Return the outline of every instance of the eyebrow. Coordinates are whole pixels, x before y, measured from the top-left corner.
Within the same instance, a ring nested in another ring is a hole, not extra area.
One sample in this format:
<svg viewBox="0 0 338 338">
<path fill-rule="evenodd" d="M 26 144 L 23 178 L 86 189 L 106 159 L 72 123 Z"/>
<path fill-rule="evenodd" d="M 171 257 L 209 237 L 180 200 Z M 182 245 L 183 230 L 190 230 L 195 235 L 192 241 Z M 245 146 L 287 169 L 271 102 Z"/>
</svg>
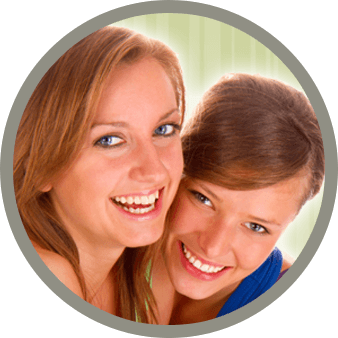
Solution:
<svg viewBox="0 0 338 338">
<path fill-rule="evenodd" d="M 101 126 L 106 126 L 106 125 L 118 127 L 124 128 L 128 128 L 130 125 L 129 123 L 121 121 L 116 121 L 116 122 L 98 123 L 94 123 L 91 127 L 91 129 Z M 178 110 L 178 108 L 175 108 L 166 113 L 161 117 L 160 118 L 157 123 L 159 123 L 166 119 L 176 112 L 180 112 Z"/>
<path fill-rule="evenodd" d="M 158 122 L 162 122 L 162 121 L 167 119 L 169 117 L 176 112 L 179 113 L 178 108 L 175 108 L 169 111 L 169 112 L 165 114 L 160 118 Z"/>
<path fill-rule="evenodd" d="M 204 185 L 205 184 L 199 183 L 200 187 L 204 190 L 216 200 L 219 202 L 223 201 L 222 200 L 222 199 L 215 194 Z"/>
<path fill-rule="evenodd" d="M 250 215 L 248 216 L 256 222 L 271 225 L 278 226 L 280 227 L 281 225 L 277 222 L 273 220 L 268 220 L 257 217 Z"/>
<path fill-rule="evenodd" d="M 252 220 L 258 223 L 268 224 L 269 225 L 281 227 L 281 224 L 273 220 L 268 220 L 257 217 L 252 215 L 248 215 Z M 203 184 L 201 183 L 199 183 L 200 187 L 213 197 L 215 199 L 219 202 L 222 202 L 222 199 L 216 195 Z"/>
</svg>

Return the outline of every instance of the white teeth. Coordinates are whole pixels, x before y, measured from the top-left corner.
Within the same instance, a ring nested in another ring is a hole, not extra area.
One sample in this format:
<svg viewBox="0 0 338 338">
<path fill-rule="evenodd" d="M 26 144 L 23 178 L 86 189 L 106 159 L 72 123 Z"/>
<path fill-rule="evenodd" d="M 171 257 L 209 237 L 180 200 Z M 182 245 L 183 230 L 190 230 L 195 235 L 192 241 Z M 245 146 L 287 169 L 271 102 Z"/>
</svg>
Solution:
<svg viewBox="0 0 338 338">
<path fill-rule="evenodd" d="M 208 268 L 207 272 L 210 273 L 214 272 L 214 267 L 213 266 L 209 266 L 209 270 Z"/>
<path fill-rule="evenodd" d="M 148 196 L 143 195 L 132 197 L 134 196 L 122 197 L 124 196 L 114 198 L 114 201 L 119 202 L 123 204 L 127 204 L 126 203 L 130 205 L 134 204 L 139 205 L 141 204 L 144 205 L 154 204 L 155 202 L 159 197 L 159 191 L 157 190 L 156 192 Z"/>
<path fill-rule="evenodd" d="M 155 207 L 155 202 L 159 197 L 159 192 L 158 189 L 155 193 L 148 196 L 143 195 L 132 197 L 134 196 L 123 197 L 125 196 L 115 197 L 113 201 L 118 202 L 124 205 L 125 206 L 121 206 L 124 210 L 129 212 L 133 214 L 142 214 L 147 213 L 154 209 Z M 136 208 L 128 207 L 128 205 L 143 205 L 148 206 L 145 208 Z"/>
<path fill-rule="evenodd" d="M 203 264 L 200 269 L 204 272 L 205 272 L 209 269 L 209 265 L 207 264 Z"/>
<path fill-rule="evenodd" d="M 148 204 L 149 204 L 148 197 L 146 196 L 141 196 L 141 204 L 145 205 Z"/>
<path fill-rule="evenodd" d="M 202 263 L 198 260 L 194 260 L 196 261 L 192 264 L 197 268 L 198 268 L 199 270 L 202 265 Z"/>
<path fill-rule="evenodd" d="M 153 204 L 155 201 L 155 195 L 153 194 L 154 195 L 150 195 L 148 199 L 150 204 Z"/>
<path fill-rule="evenodd" d="M 225 267 L 217 267 L 206 264 L 202 264 L 197 258 L 193 256 L 191 252 L 187 250 L 184 244 L 183 245 L 183 251 L 185 256 L 192 265 L 203 272 L 210 273 L 216 273 L 222 270 Z"/>
<path fill-rule="evenodd" d="M 134 214 L 143 214 L 149 212 L 155 208 L 155 205 L 153 204 L 148 207 L 146 208 L 139 208 L 135 209 L 131 207 L 127 208 L 129 207 L 124 206 L 122 207 L 124 210 Z"/>
</svg>

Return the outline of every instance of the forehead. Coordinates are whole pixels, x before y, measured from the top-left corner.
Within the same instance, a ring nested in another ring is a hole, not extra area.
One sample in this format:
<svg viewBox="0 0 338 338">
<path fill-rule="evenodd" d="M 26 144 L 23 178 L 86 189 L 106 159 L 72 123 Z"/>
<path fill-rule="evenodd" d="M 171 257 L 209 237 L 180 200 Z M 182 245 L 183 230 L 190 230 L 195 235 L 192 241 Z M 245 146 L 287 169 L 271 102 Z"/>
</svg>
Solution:
<svg viewBox="0 0 338 338">
<path fill-rule="evenodd" d="M 167 89 L 173 90 L 171 82 L 165 70 L 159 62 L 153 58 L 145 58 L 132 64 L 122 64 L 109 75 L 105 83 L 102 95 L 102 97 L 109 95 L 113 92 L 115 96 L 137 93 L 141 93 L 145 94 L 147 90 L 144 85 L 146 84 L 153 89 L 159 86 L 163 87 L 167 87 Z"/>
<path fill-rule="evenodd" d="M 128 65 L 125 64 L 113 71 L 107 79 L 100 98 L 96 115 L 96 119 L 104 118 L 107 113 L 114 113 L 115 117 L 133 116 L 133 114 L 145 112 L 156 111 L 161 114 L 177 107 L 174 89 L 169 78 L 164 69 L 154 58 L 147 58 L 139 61 L 134 64 Z"/>
</svg>

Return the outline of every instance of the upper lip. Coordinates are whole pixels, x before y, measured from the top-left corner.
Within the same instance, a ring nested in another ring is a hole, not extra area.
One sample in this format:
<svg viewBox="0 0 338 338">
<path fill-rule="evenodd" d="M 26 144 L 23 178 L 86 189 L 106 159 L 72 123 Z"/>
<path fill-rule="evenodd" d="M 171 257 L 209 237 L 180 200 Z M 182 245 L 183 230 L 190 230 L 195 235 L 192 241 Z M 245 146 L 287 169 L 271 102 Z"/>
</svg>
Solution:
<svg viewBox="0 0 338 338">
<path fill-rule="evenodd" d="M 224 268 L 226 265 L 221 264 L 209 261 L 204 259 L 189 248 L 185 243 L 181 242 L 181 244 L 183 244 L 187 250 L 191 252 L 191 254 L 197 258 L 201 263 L 211 265 L 215 267 L 217 267 Z"/>
</svg>

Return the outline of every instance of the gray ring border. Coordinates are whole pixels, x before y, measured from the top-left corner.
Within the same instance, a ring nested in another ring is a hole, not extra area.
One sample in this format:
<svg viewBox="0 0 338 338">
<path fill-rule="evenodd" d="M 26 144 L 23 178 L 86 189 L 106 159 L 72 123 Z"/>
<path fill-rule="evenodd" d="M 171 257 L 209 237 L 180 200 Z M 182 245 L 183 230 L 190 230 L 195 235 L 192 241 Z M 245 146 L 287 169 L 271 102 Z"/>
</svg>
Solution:
<svg viewBox="0 0 338 338">
<path fill-rule="evenodd" d="M 337 187 L 337 148 L 333 128 L 324 102 L 314 82 L 301 64 L 286 47 L 262 28 L 238 15 L 214 6 L 194 2 L 166 0 L 162 1 L 151 1 L 125 6 L 102 14 L 90 20 L 73 30 L 53 46 L 42 58 L 33 69 L 22 86 L 14 102 L 5 128 L 1 152 L 1 182 L 3 198 L 6 213 L 16 240 L 25 257 L 38 275 L 58 296 L 75 309 L 98 322 L 118 330 L 134 334 L 155 337 L 175 337 L 199 335 L 216 331 L 236 324 L 250 317 L 263 309 L 279 297 L 291 286 L 304 270 L 316 252 L 326 232 L 333 210 Z M 179 13 L 203 16 L 225 23 L 241 30 L 260 41 L 279 57 L 295 76 L 309 98 L 318 118 L 322 132 L 325 150 L 326 172 L 323 201 L 315 227 L 304 249 L 291 269 L 283 278 L 283 283 L 278 283 L 263 295 L 250 304 L 224 317 L 201 323 L 176 326 L 158 326 L 131 322 L 111 315 L 94 307 L 77 297 L 60 282 L 41 261 L 32 246 L 23 227 L 16 206 L 12 178 L 13 170 L 12 166 L 15 137 L 18 125 L 27 102 L 38 82 L 51 65 L 70 47 L 85 36 L 105 25 L 134 16 L 158 13 Z"/>
</svg>

